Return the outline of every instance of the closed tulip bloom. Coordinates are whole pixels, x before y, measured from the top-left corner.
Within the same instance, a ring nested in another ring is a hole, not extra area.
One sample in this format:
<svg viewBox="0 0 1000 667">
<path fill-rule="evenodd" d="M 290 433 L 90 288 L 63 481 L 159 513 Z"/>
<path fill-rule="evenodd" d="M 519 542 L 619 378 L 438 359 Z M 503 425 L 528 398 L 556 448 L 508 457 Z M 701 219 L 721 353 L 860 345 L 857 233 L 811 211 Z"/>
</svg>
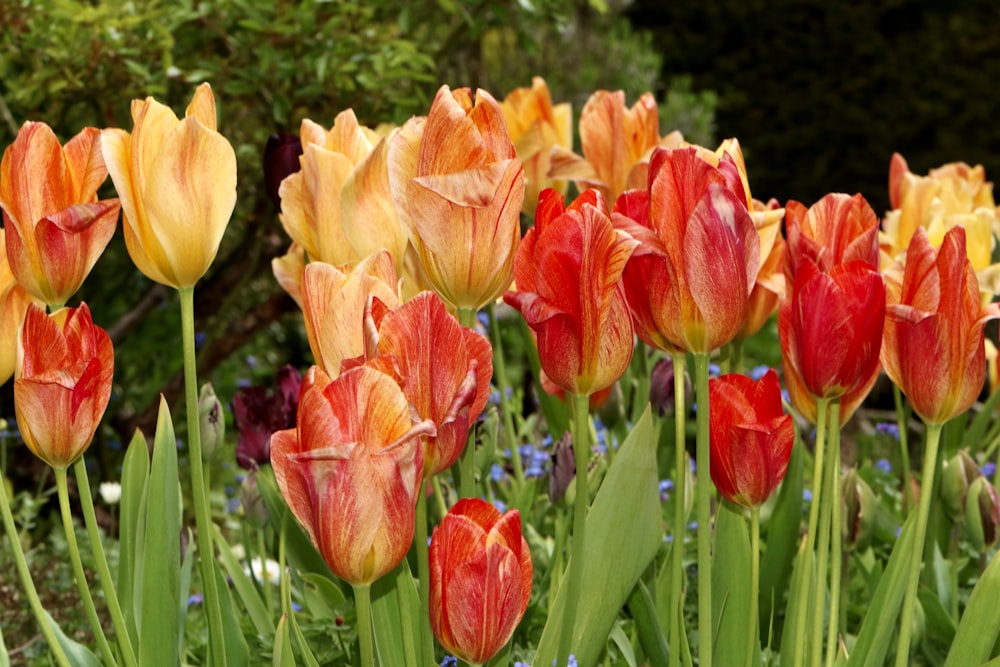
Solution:
<svg viewBox="0 0 1000 667">
<path fill-rule="evenodd" d="M 60 308 L 80 287 L 113 235 L 120 207 L 118 199 L 97 200 L 97 191 L 106 179 L 108 172 L 101 154 L 100 130 L 86 127 L 63 147 L 49 126 L 39 122 L 26 122 L 20 129 L 14 142 L 4 153 L 0 167 L 0 206 L 3 210 L 4 230 L 7 259 L 20 285 L 37 299 Z"/>
<path fill-rule="evenodd" d="M 498 102 L 482 89 L 474 95 L 468 88 L 454 90 L 441 86 L 426 118 L 413 118 L 390 139 L 388 172 L 393 200 L 419 258 L 424 277 L 451 307 L 476 310 L 498 298 L 511 282 L 514 255 L 520 238 L 519 218 L 524 194 L 523 170 L 508 133 Z"/>
<path fill-rule="evenodd" d="M 176 288 L 193 287 L 213 262 L 236 201 L 236 157 L 232 146 L 216 129 L 216 104 L 210 87 L 206 82 L 197 88 L 182 120 L 178 119 L 171 109 L 150 97 L 132 102 L 133 132 L 109 128 L 102 132 L 103 155 L 122 204 L 126 247 L 135 265 L 151 280 Z"/>
<path fill-rule="evenodd" d="M 59 311 L 50 317 L 39 305 L 33 304 L 28 307 L 21 335 L 14 384 L 15 411 L 20 432 L 29 449 L 48 464 L 56 468 L 66 468 L 78 459 L 88 447 L 104 414 L 111 394 L 114 360 L 112 343 L 104 330 L 93 323 L 87 304 Z"/>
<path fill-rule="evenodd" d="M 715 165 L 699 156 L 696 147 L 655 150 L 650 164 L 648 192 L 631 190 L 615 204 L 614 224 L 640 242 L 624 270 L 623 281 L 638 336 L 649 344 L 662 350 L 707 353 L 731 341 L 741 329 L 748 313 L 748 299 L 760 269 L 760 236 L 748 211 L 745 191 L 737 168 L 728 154 L 722 156 Z"/>
<path fill-rule="evenodd" d="M 4 236 L 0 234 L 0 385 L 5 384 L 13 375 L 17 356 L 18 338 L 28 308 L 28 304 L 37 300 L 24 290 L 15 279 L 6 258 Z"/>
<path fill-rule="evenodd" d="M 879 264 L 878 232 L 879 222 L 874 211 L 862 195 L 856 194 L 852 196 L 840 193 L 829 193 L 808 208 L 796 201 L 789 201 L 785 207 L 787 231 L 786 278 L 790 282 L 794 280 L 803 259 L 807 257 L 818 266 L 821 271 L 829 271 L 836 265 L 858 260 L 877 268 Z"/>
<path fill-rule="evenodd" d="M 786 377 L 792 375 L 814 398 L 835 399 L 862 386 L 871 389 L 880 371 L 879 357 L 885 316 L 885 289 L 882 277 L 875 268 L 863 261 L 856 261 L 835 266 L 829 273 L 823 273 L 809 257 L 802 259 L 789 299 L 780 307 L 778 320 L 780 341 Z"/>
<path fill-rule="evenodd" d="M 422 435 L 433 434 L 432 423 L 413 423 L 407 401 L 397 383 L 388 375 L 362 365 L 331 381 L 320 368 L 313 366 L 304 378 L 299 403 L 296 428 L 275 433 L 271 441 L 271 460 L 281 492 L 293 514 L 336 576 L 354 585 L 370 584 L 396 567 L 406 555 L 414 534 L 416 495 L 419 491 L 423 464 L 419 441 Z"/>
<path fill-rule="evenodd" d="M 986 370 L 984 328 L 987 320 L 1000 317 L 1000 309 L 996 304 L 982 305 L 975 271 L 966 255 L 965 230 L 956 226 L 946 234 L 939 250 L 933 248 L 923 228 L 917 229 L 908 249 L 901 283 L 895 274 L 887 274 L 887 304 L 885 330 L 881 356 L 888 377 L 903 391 L 912 407 L 927 423 L 941 424 L 964 412 L 973 404 L 983 388 Z"/>
<path fill-rule="evenodd" d="M 519 249 L 515 264 L 516 289 L 503 295 L 506 302 L 519 310 L 536 335 L 542 370 L 555 385 L 573 394 L 589 395 L 611 386 L 624 372 L 632 357 L 634 333 L 621 279 L 627 261 L 638 243 L 612 226 L 603 197 L 595 190 L 586 191 L 566 209 L 560 195 L 552 189 L 541 195 L 534 228 L 529 231 Z"/>
<path fill-rule="evenodd" d="M 731 502 L 750 508 L 758 507 L 765 502 L 784 477 L 794 441 L 794 429 L 791 416 L 783 413 L 780 386 L 776 373 L 771 369 L 757 382 L 743 375 L 729 374 L 709 381 L 710 411 L 710 470 L 712 479 L 720 493 Z"/>
<path fill-rule="evenodd" d="M 435 636 L 445 649 L 469 663 L 482 664 L 498 653 L 509 640 L 527 608 L 530 598 L 533 570 L 529 548 L 521 532 L 521 519 L 516 509 L 503 514 L 487 501 L 470 497 L 457 502 L 434 530 L 429 549 L 430 573 L 430 620 Z"/>
</svg>

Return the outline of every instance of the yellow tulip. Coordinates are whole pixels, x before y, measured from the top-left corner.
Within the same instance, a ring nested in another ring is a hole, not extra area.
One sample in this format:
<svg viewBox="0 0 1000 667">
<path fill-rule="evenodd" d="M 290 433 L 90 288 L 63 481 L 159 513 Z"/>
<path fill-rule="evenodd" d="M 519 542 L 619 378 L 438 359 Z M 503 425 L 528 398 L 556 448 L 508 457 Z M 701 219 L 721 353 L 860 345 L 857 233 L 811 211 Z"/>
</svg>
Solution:
<svg viewBox="0 0 1000 667">
<path fill-rule="evenodd" d="M 215 257 L 236 201 L 236 157 L 232 146 L 216 129 L 216 106 L 211 88 L 206 82 L 197 88 L 183 120 L 179 120 L 171 109 L 150 97 L 132 102 L 133 132 L 109 128 L 102 132 L 103 156 L 122 203 L 126 246 L 133 262 L 149 279 L 176 288 L 191 288 L 205 273 Z"/>
</svg>

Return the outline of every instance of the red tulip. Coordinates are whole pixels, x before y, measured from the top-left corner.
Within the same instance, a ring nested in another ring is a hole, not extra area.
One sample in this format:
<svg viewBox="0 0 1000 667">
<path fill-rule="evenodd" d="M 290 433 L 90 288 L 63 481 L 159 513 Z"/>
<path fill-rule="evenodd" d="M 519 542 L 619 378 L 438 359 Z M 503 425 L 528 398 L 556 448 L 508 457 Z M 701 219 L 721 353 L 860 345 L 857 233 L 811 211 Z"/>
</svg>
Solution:
<svg viewBox="0 0 1000 667">
<path fill-rule="evenodd" d="M 466 661 L 475 664 L 485 663 L 508 642 L 528 606 L 532 584 L 532 561 L 527 543 L 521 533 L 521 519 L 516 509 L 502 514 L 485 500 L 470 498 L 461 500 L 453 507 L 434 531 L 429 549 L 430 573 L 430 619 L 434 634 L 445 649 Z"/>
<path fill-rule="evenodd" d="M 785 475 L 794 440 L 794 430 L 791 416 L 783 414 L 780 387 L 776 373 L 771 369 L 757 382 L 743 375 L 731 374 L 712 379 L 709 384 L 710 408 L 710 470 L 712 479 L 720 493 L 731 502 L 750 508 L 759 507 L 773 492 Z"/>
<path fill-rule="evenodd" d="M 631 359 L 633 347 L 633 328 L 621 281 L 622 270 L 637 243 L 613 228 L 602 196 L 595 190 L 586 191 L 567 209 L 558 193 L 550 189 L 542 193 L 536 215 L 535 227 L 524 238 L 515 260 L 516 291 L 509 291 L 503 296 L 506 302 L 519 310 L 536 334 L 542 369 L 553 383 L 571 394 L 588 395 L 609 387 L 623 374 Z"/>
<path fill-rule="evenodd" d="M 785 375 L 796 377 L 795 389 L 802 387 L 815 398 L 830 399 L 838 398 L 861 387 L 869 391 L 880 371 L 879 357 L 885 314 L 885 290 L 881 276 L 875 268 L 861 260 L 835 266 L 829 273 L 823 273 L 809 257 L 802 260 L 794 282 L 791 298 L 780 307 L 778 321 Z M 796 398 L 791 381 L 790 393 Z"/>
<path fill-rule="evenodd" d="M 651 158 L 648 193 L 634 190 L 620 197 L 615 207 L 614 224 L 642 243 L 631 256 L 622 278 L 638 336 L 651 345 L 668 351 L 709 352 L 731 341 L 738 333 L 747 317 L 748 299 L 759 272 L 760 238 L 748 210 L 743 182 L 730 154 L 723 154 L 716 166 L 699 156 L 697 148 L 657 149 Z"/>
<path fill-rule="evenodd" d="M 917 229 L 907 251 L 902 283 L 892 274 L 887 274 L 887 315 L 881 358 L 889 377 L 904 393 L 915 411 L 928 423 L 941 424 L 962 413 L 972 405 L 982 390 L 986 369 L 984 341 L 984 328 L 986 321 L 1000 316 L 1000 309 L 996 304 L 982 305 L 976 274 L 966 254 L 964 228 L 954 227 L 946 234 L 939 250 L 933 248 L 923 227 Z"/>
<path fill-rule="evenodd" d="M 77 460 L 88 447 L 105 412 L 111 394 L 114 360 L 112 343 L 104 330 L 93 323 L 86 303 L 77 308 L 63 309 L 50 316 L 37 304 L 29 304 L 21 335 L 14 386 L 15 412 L 21 433 L 29 449 L 54 468 L 66 468 Z"/>
<path fill-rule="evenodd" d="M 789 201 L 786 206 L 787 242 L 786 277 L 789 282 L 794 280 L 803 258 L 809 257 L 822 271 L 830 271 L 834 266 L 857 260 L 865 261 L 876 269 L 879 265 L 878 229 L 879 223 L 874 211 L 861 194 L 851 196 L 840 193 L 830 193 L 808 208 L 796 201 Z"/>
<path fill-rule="evenodd" d="M 430 422 L 412 423 L 410 407 L 398 384 L 388 375 L 364 366 L 351 369 L 332 381 L 320 368 L 313 366 L 304 378 L 299 400 L 297 428 L 276 432 L 271 439 L 271 460 L 279 487 L 290 509 L 336 575 L 354 585 L 369 584 L 395 568 L 405 556 L 412 541 L 415 523 L 415 506 L 423 468 L 420 437 L 435 433 Z"/>
</svg>

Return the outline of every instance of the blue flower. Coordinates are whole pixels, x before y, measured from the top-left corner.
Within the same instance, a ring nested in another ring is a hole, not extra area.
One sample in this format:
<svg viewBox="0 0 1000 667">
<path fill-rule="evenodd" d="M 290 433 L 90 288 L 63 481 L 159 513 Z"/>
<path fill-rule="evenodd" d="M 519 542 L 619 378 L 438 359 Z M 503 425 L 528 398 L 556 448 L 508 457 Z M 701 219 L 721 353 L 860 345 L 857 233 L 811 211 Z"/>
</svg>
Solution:
<svg viewBox="0 0 1000 667">
<path fill-rule="evenodd" d="M 886 475 L 890 475 L 892 472 L 892 465 L 886 458 L 881 458 L 875 463 L 875 467 Z"/>
<path fill-rule="evenodd" d="M 449 655 L 444 658 L 441 664 L 441 667 L 456 667 L 458 664 L 457 658 L 453 656 Z"/>
<path fill-rule="evenodd" d="M 497 483 L 502 480 L 504 475 L 504 471 L 503 467 L 495 463 L 491 466 L 490 477 L 493 481 Z"/>
<path fill-rule="evenodd" d="M 809 489 L 803 489 L 803 500 L 808 503 L 812 502 L 813 496 L 812 491 Z"/>
<path fill-rule="evenodd" d="M 495 499 L 491 503 L 502 513 L 506 512 L 507 508 L 506 504 L 502 501 Z"/>
<path fill-rule="evenodd" d="M 987 477 L 991 477 L 995 475 L 996 469 L 996 464 L 993 462 L 987 462 L 980 467 L 980 470 L 983 475 Z"/>
<path fill-rule="evenodd" d="M 203 595 L 199 593 L 195 593 L 190 595 L 187 602 L 188 606 L 199 605 L 203 602 Z"/>
<path fill-rule="evenodd" d="M 755 381 L 759 380 L 766 374 L 770 367 L 766 365 L 760 365 L 755 367 L 749 371 L 749 376 Z"/>
<path fill-rule="evenodd" d="M 890 436 L 898 442 L 900 438 L 900 434 L 898 424 L 891 422 L 881 422 L 875 425 L 875 429 L 877 433 Z"/>
</svg>

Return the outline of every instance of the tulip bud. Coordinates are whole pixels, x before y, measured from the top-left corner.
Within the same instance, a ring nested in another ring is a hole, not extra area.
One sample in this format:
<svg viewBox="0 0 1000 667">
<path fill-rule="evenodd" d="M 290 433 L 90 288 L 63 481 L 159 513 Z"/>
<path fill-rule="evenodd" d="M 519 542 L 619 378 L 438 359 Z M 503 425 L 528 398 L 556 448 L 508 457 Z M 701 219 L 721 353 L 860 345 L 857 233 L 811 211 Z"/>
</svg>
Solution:
<svg viewBox="0 0 1000 667">
<path fill-rule="evenodd" d="M 965 512 L 967 494 L 971 484 L 976 478 L 981 476 L 978 466 L 965 449 L 943 463 L 941 476 L 941 495 L 945 510 L 952 521 L 959 521 Z"/>
<path fill-rule="evenodd" d="M 867 547 L 871 539 L 878 502 L 870 486 L 852 469 L 844 478 L 842 487 L 843 509 L 843 522 L 842 531 L 844 547 L 848 549 L 863 549 Z"/>
<path fill-rule="evenodd" d="M 202 387 L 198 398 L 200 432 L 202 443 L 203 460 L 208 461 L 215 460 L 224 442 L 225 430 L 225 423 L 222 413 L 221 405 L 210 383 L 205 383 Z"/>
<path fill-rule="evenodd" d="M 984 551 L 993 547 L 997 540 L 997 531 L 1000 524 L 1000 499 L 994 486 L 984 477 L 980 475 L 973 480 L 968 489 L 967 501 L 965 507 L 965 518 L 969 539 L 978 550 Z"/>
<path fill-rule="evenodd" d="M 570 431 L 566 431 L 563 437 L 558 441 L 554 443 L 552 458 L 552 469 L 549 482 L 549 489 L 551 501 L 555 504 L 559 504 L 564 499 L 569 485 L 575 476 L 575 462 Z"/>
<path fill-rule="evenodd" d="M 624 404 L 624 398 L 620 383 L 616 382 L 608 388 L 608 394 L 605 399 L 597 408 L 597 415 L 608 429 L 612 430 L 624 421 L 625 417 Z"/>
<path fill-rule="evenodd" d="M 650 402 L 653 408 L 660 416 L 673 415 L 675 408 L 675 386 L 673 358 L 668 356 L 660 360 L 654 366 L 650 378 Z M 684 368 L 684 383 L 685 405 L 690 405 L 691 391 L 691 381 Z"/>
<path fill-rule="evenodd" d="M 276 209 L 280 208 L 279 186 L 285 177 L 301 170 L 300 160 L 303 150 L 300 138 L 295 133 L 277 132 L 268 137 L 263 156 L 263 168 L 266 192 L 273 203 Z"/>
<path fill-rule="evenodd" d="M 240 490 L 240 500 L 245 517 L 251 525 L 257 528 L 263 528 L 267 522 L 269 517 L 262 495 L 256 484 L 256 470 L 252 470 L 245 478 Z"/>
</svg>

